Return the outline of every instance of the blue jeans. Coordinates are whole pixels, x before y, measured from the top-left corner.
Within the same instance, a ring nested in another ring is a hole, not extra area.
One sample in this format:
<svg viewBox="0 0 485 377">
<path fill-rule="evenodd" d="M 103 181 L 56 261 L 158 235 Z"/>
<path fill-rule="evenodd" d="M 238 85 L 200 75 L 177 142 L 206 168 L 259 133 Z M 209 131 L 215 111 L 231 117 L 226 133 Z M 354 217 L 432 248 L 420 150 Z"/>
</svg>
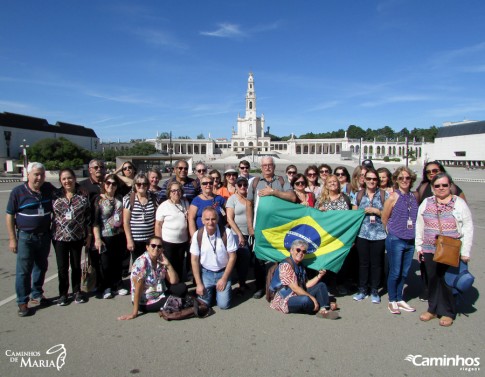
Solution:
<svg viewBox="0 0 485 377">
<path fill-rule="evenodd" d="M 386 239 L 386 246 L 388 258 L 389 271 L 387 289 L 388 287 L 389 301 L 402 301 L 403 297 L 402 296 L 404 283 L 411 265 L 415 248 L 415 239 L 405 240 L 389 234 Z"/>
<path fill-rule="evenodd" d="M 300 313 L 311 314 L 315 313 L 313 301 L 307 296 L 294 296 L 288 299 L 288 307 L 289 313 Z M 315 298 L 319 304 L 321 308 L 329 309 L 329 298 L 328 291 L 326 286 L 324 282 L 319 282 L 311 288 L 308 288 L 307 292 Z"/>
<path fill-rule="evenodd" d="M 229 309 L 231 302 L 231 282 L 230 278 L 229 278 L 223 291 L 217 291 L 216 286 L 219 279 L 223 276 L 225 269 L 215 272 L 208 270 L 201 266 L 202 279 L 205 289 L 204 295 L 200 297 L 201 299 L 209 305 L 212 305 L 214 294 L 215 293 L 217 305 L 220 309 Z"/>
<path fill-rule="evenodd" d="M 36 299 L 40 299 L 44 292 L 43 287 L 45 276 L 48 266 L 48 257 L 50 250 L 50 244 L 51 238 L 49 233 L 37 235 L 19 231 L 18 235 L 16 273 L 16 278 L 15 285 L 18 304 L 27 304 L 29 300 L 29 296 Z"/>
</svg>

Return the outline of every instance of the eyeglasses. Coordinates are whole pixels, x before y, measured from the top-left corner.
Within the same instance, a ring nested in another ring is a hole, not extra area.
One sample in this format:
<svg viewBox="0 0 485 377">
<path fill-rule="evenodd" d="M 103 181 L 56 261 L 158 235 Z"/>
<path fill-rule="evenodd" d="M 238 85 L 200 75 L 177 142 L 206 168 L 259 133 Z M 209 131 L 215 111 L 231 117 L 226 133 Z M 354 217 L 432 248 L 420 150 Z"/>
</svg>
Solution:
<svg viewBox="0 0 485 377">
<path fill-rule="evenodd" d="M 239 166 L 239 169 L 244 170 L 248 170 L 249 168 L 249 166 Z"/>
<path fill-rule="evenodd" d="M 161 250 L 163 247 L 163 245 L 159 244 L 150 244 L 150 247 L 153 249 Z"/>
<path fill-rule="evenodd" d="M 181 171 L 182 170 L 188 171 L 188 167 L 177 167 L 177 169 Z"/>
<path fill-rule="evenodd" d="M 328 174 L 329 172 L 329 170 L 327 169 L 321 169 L 320 172 L 322 174 Z"/>
<path fill-rule="evenodd" d="M 297 248 L 294 250 L 298 253 L 301 253 L 306 254 L 307 252 L 307 250 L 305 249 Z"/>
<path fill-rule="evenodd" d="M 426 174 L 432 174 L 430 173 L 436 174 L 440 172 L 440 169 L 435 168 L 435 169 L 426 170 Z"/>
<path fill-rule="evenodd" d="M 411 177 L 407 176 L 399 176 L 397 179 L 400 181 L 410 181 L 411 179 Z"/>
<path fill-rule="evenodd" d="M 294 185 L 299 186 L 306 186 L 306 182 L 304 181 L 296 181 L 294 184 Z"/>
<path fill-rule="evenodd" d="M 179 189 L 174 189 L 170 190 L 170 193 L 174 194 L 177 193 L 181 193 L 181 190 Z"/>
<path fill-rule="evenodd" d="M 263 168 L 270 168 L 274 167 L 274 164 L 264 164 L 260 166 Z"/>
<path fill-rule="evenodd" d="M 95 170 L 100 170 L 105 169 L 105 166 L 96 166 L 98 165 L 90 167 Z"/>
<path fill-rule="evenodd" d="M 216 176 L 212 176 L 213 180 L 216 181 L 216 180 L 219 181 L 220 179 L 220 178 Z"/>
<path fill-rule="evenodd" d="M 371 181 L 377 182 L 378 180 L 378 178 L 372 177 L 366 177 L 365 180 L 370 182 Z"/>
<path fill-rule="evenodd" d="M 248 186 L 248 184 L 246 183 L 239 183 L 236 185 L 240 188 L 244 187 L 247 188 Z"/>
<path fill-rule="evenodd" d="M 310 177 L 315 177 L 318 175 L 315 173 L 307 173 L 307 176 Z"/>
<path fill-rule="evenodd" d="M 147 187 L 148 185 L 148 184 L 143 182 L 143 183 L 138 182 L 134 184 L 137 186 L 135 187 Z"/>
<path fill-rule="evenodd" d="M 335 173 L 336 176 L 340 177 L 341 176 L 345 176 L 345 174 L 343 173 Z"/>
<path fill-rule="evenodd" d="M 436 184 L 432 187 L 437 188 L 447 188 L 451 185 L 447 184 Z"/>
<path fill-rule="evenodd" d="M 229 177 L 233 176 L 231 177 L 236 177 L 239 175 L 236 173 L 228 173 L 224 175 L 227 176 L 231 176 Z"/>
<path fill-rule="evenodd" d="M 124 166 L 122 170 L 124 171 L 129 170 L 133 170 L 133 167 L 131 166 Z"/>
<path fill-rule="evenodd" d="M 291 170 L 287 171 L 288 176 L 289 175 L 293 175 L 296 174 L 296 171 Z"/>
<path fill-rule="evenodd" d="M 195 171 L 199 172 L 197 173 L 203 173 L 207 172 L 207 169 L 200 169 Z"/>
<path fill-rule="evenodd" d="M 117 183 L 114 181 L 105 181 L 105 185 L 110 186 L 117 186 Z"/>
<path fill-rule="evenodd" d="M 205 182 L 201 182 L 201 185 L 205 186 L 209 185 L 213 185 L 213 182 L 207 181 Z"/>
</svg>

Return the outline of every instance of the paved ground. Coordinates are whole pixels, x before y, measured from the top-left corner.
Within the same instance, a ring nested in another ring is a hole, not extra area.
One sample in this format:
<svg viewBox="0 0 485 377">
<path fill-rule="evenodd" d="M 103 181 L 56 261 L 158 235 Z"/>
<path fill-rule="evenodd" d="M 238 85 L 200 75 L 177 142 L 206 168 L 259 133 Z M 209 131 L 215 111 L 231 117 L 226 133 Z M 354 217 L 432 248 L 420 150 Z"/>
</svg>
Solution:
<svg viewBox="0 0 485 377">
<path fill-rule="evenodd" d="M 342 319 L 333 322 L 303 315 L 285 315 L 272 311 L 264 300 L 254 300 L 248 296 L 236 302 L 235 307 L 226 311 L 216 310 L 216 314 L 206 319 L 194 319 L 178 322 L 165 322 L 153 314 L 144 315 L 132 321 L 116 321 L 117 316 L 131 312 L 130 297 L 117 297 L 111 300 L 92 299 L 86 304 L 63 307 L 54 306 L 37 311 L 32 317 L 17 318 L 14 296 L 15 258 L 9 251 L 4 216 L 0 217 L 0 365 L 0 376 L 138 376 L 168 375 L 173 377 L 200 376 L 222 377 L 255 376 L 261 377 L 278 375 L 289 376 L 440 376 L 483 375 L 485 357 L 483 338 L 485 309 L 478 292 L 485 290 L 483 245 L 485 241 L 485 200 L 482 195 L 485 184 L 460 182 L 460 186 L 466 193 L 474 216 L 475 232 L 471 269 L 476 278 L 474 290 L 468 294 L 465 309 L 469 316 L 460 316 L 451 328 L 441 328 L 436 320 L 426 324 L 419 321 L 419 314 L 428 307 L 417 299 L 419 280 L 417 262 L 413 264 L 406 295 L 410 303 L 418 308 L 418 312 L 392 316 L 387 309 L 385 296 L 381 305 L 371 304 L 369 300 L 357 303 L 349 296 L 339 299 Z M 416 360 L 421 363 L 426 357 L 447 357 L 480 358 L 481 371 L 463 371 L 454 366 L 416 366 L 404 359 L 409 355 L 423 355 Z M 46 355 L 47 350 L 58 344 L 64 344 L 66 350 L 65 365 L 57 372 L 53 367 L 39 367 L 41 359 L 46 366 L 57 359 L 57 355 Z M 56 263 L 53 251 L 49 257 L 50 265 L 45 290 L 48 297 L 57 297 Z M 8 192 L 16 184 L 0 183 L 0 205 L 5 208 Z M 29 365 L 29 356 L 15 356 L 15 352 L 31 353 Z"/>
</svg>

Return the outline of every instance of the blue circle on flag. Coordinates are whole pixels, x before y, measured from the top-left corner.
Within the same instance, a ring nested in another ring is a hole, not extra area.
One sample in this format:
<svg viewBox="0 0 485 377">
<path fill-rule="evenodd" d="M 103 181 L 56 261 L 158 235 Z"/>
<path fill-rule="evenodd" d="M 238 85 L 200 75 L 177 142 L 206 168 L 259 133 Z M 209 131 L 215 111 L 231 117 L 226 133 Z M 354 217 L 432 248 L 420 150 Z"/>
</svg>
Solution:
<svg viewBox="0 0 485 377">
<path fill-rule="evenodd" d="M 306 241 L 309 244 L 307 253 L 313 253 L 317 250 L 321 243 L 321 239 L 320 235 L 315 228 L 309 225 L 305 224 L 301 224 L 294 227 L 288 231 L 284 239 L 284 247 L 289 251 L 293 242 L 298 239 Z"/>
</svg>

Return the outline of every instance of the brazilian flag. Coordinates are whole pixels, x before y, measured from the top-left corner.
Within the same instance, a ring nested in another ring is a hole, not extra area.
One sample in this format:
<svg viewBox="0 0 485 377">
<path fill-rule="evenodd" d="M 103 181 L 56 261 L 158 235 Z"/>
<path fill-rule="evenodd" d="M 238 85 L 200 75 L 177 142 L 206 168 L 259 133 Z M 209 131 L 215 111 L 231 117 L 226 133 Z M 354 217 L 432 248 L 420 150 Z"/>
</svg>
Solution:
<svg viewBox="0 0 485 377">
<path fill-rule="evenodd" d="M 290 255 L 289 251 L 294 240 L 299 239 L 305 240 L 309 245 L 308 251 L 303 262 L 308 267 L 316 270 L 325 269 L 335 272 L 339 271 L 358 233 L 365 214 L 363 210 L 333 211 L 322 212 L 316 209 L 293 203 L 271 196 L 259 197 L 255 221 L 255 242 L 254 249 L 257 257 L 263 260 L 279 262 Z"/>
</svg>

